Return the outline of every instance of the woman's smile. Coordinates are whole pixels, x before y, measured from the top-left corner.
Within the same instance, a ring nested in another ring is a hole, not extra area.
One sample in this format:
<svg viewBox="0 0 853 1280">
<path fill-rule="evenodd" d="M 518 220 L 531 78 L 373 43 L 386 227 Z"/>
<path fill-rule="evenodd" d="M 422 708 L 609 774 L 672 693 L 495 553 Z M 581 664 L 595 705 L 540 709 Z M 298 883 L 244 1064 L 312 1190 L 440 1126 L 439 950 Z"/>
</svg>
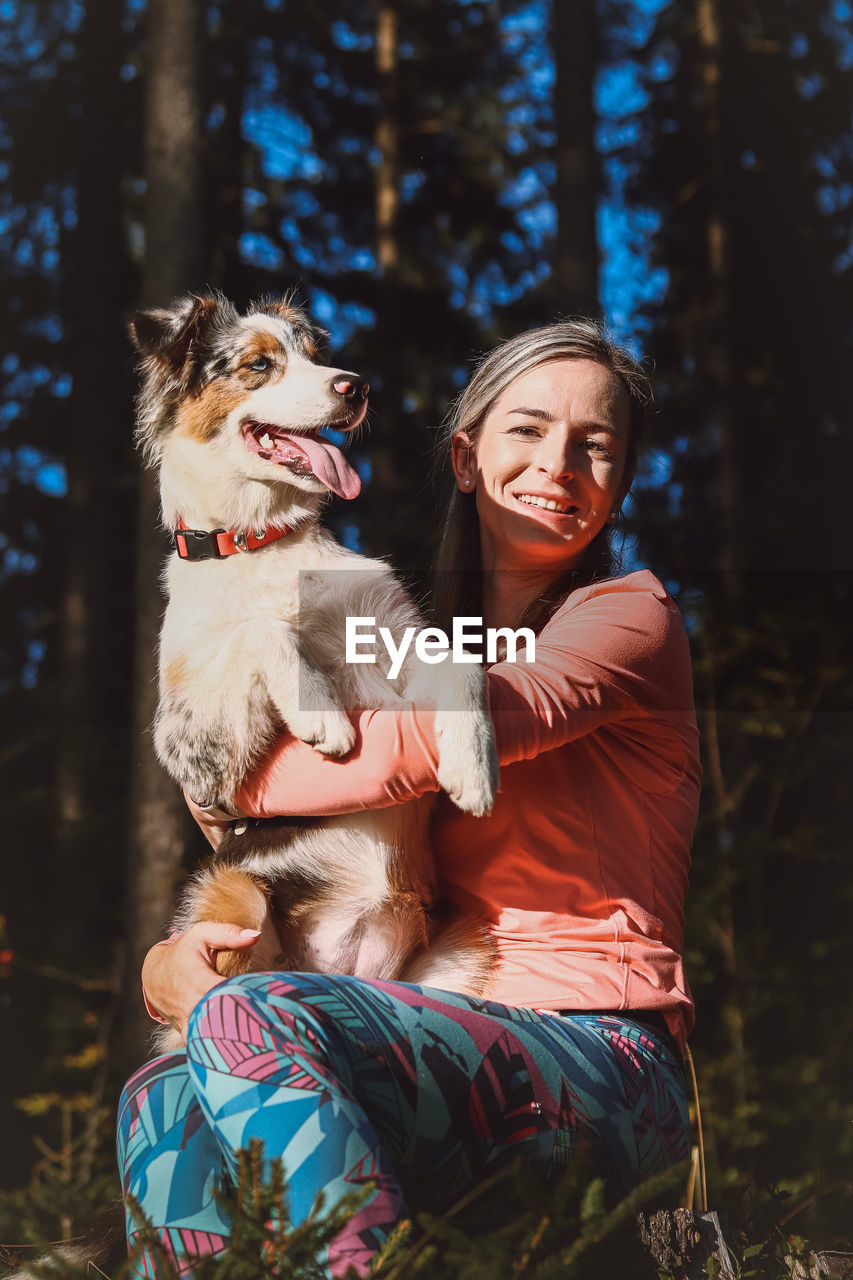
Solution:
<svg viewBox="0 0 853 1280">
<path fill-rule="evenodd" d="M 525 504 L 558 516 L 573 515 L 577 507 L 561 495 L 521 493 L 514 495 L 518 501 Z"/>
</svg>

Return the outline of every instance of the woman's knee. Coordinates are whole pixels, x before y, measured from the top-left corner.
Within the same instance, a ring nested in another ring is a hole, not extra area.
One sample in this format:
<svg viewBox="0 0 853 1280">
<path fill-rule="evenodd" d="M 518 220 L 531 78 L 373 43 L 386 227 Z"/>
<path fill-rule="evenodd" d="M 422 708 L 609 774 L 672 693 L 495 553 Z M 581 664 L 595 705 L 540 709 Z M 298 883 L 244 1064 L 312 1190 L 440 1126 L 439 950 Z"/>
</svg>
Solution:
<svg viewBox="0 0 853 1280">
<path fill-rule="evenodd" d="M 253 1028 L 235 1024 L 235 1020 L 247 1016 L 263 1024 L 282 1022 L 285 1027 L 299 1025 L 322 1025 L 326 1020 L 322 1010 L 315 1007 L 318 991 L 326 994 L 334 979 L 327 975 L 280 972 L 242 974 L 229 978 L 218 984 L 203 996 L 190 1015 L 187 1038 L 199 1033 L 200 1027 L 212 1023 L 220 1032 L 252 1035 Z"/>
<path fill-rule="evenodd" d="M 337 1021 L 318 1003 L 317 996 L 327 996 L 333 991 L 335 979 L 329 975 L 278 972 L 244 974 L 227 979 L 205 994 L 192 1011 L 187 1028 L 187 1055 L 191 1063 L 203 1062 L 229 1071 L 233 1053 L 245 1055 L 260 1052 L 272 1052 L 284 1057 L 304 1057 L 324 1066 L 334 1063 L 338 1068 L 347 1051 Z M 241 1046 L 232 1052 L 226 1047 L 230 1044 Z"/>
</svg>

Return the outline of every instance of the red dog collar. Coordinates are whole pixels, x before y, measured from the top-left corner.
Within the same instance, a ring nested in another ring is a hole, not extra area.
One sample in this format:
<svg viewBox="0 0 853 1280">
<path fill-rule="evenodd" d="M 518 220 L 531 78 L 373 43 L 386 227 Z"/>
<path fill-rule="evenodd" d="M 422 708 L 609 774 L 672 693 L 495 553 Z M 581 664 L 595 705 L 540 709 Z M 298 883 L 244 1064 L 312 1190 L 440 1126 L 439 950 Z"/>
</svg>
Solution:
<svg viewBox="0 0 853 1280">
<path fill-rule="evenodd" d="M 262 529 L 239 531 L 220 529 L 209 531 L 189 529 L 179 517 L 177 530 L 174 536 L 175 548 L 180 558 L 191 561 L 222 558 L 242 552 L 253 551 L 280 539 L 293 531 L 291 526 L 266 531 Z"/>
</svg>

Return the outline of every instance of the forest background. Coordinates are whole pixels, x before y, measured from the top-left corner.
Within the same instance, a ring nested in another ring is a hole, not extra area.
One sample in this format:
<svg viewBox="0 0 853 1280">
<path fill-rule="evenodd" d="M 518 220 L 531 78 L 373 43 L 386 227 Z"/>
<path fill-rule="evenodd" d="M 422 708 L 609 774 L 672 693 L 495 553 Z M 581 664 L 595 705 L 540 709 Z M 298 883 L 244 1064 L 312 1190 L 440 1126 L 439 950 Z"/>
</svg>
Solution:
<svg viewBox="0 0 853 1280">
<path fill-rule="evenodd" d="M 371 379 L 372 432 L 354 454 L 365 484 L 359 500 L 330 508 L 329 523 L 350 545 L 386 555 L 416 580 L 426 563 L 433 502 L 425 476 L 433 433 L 478 354 L 506 335 L 564 313 L 606 313 L 615 334 L 654 360 L 658 412 L 628 512 L 624 564 L 651 566 L 677 598 L 692 638 L 705 777 L 687 926 L 687 958 L 699 1019 L 692 1042 L 702 1090 L 712 1201 L 722 1206 L 755 1187 L 789 1189 L 796 1227 L 825 1247 L 850 1245 L 853 1108 L 849 941 L 853 888 L 849 865 L 853 678 L 850 660 L 853 284 L 853 20 L 849 0 L 274 0 L 0 0 L 0 257 L 5 285 L 0 352 L 0 528 L 3 871 L 0 999 L 3 1033 L 2 1187 L 31 1186 L 46 1234 L 72 1228 L 109 1168 L 110 1118 L 122 1076 L 144 1056 L 147 1028 L 137 989 L 140 954 L 161 934 L 179 878 L 203 851 L 150 747 L 160 563 L 167 550 L 152 484 L 132 450 L 134 371 L 125 325 L 136 307 L 213 285 L 240 302 L 292 288 L 330 334 L 333 354 Z"/>
</svg>

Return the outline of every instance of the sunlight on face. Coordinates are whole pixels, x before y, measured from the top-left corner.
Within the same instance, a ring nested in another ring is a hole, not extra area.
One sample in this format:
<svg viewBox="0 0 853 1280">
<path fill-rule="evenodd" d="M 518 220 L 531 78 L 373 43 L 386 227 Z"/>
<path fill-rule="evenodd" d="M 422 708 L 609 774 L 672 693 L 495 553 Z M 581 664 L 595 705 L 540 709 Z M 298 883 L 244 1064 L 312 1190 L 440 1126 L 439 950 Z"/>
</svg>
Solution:
<svg viewBox="0 0 853 1280">
<path fill-rule="evenodd" d="M 630 421 L 629 396 L 620 379 L 595 360 L 576 358 L 555 358 L 539 365 L 514 380 L 496 400 L 473 443 L 462 431 L 453 439 L 453 466 L 461 491 L 475 494 L 480 526 L 483 570 L 489 572 L 503 569 L 560 572 L 575 565 L 621 503 Z"/>
</svg>

